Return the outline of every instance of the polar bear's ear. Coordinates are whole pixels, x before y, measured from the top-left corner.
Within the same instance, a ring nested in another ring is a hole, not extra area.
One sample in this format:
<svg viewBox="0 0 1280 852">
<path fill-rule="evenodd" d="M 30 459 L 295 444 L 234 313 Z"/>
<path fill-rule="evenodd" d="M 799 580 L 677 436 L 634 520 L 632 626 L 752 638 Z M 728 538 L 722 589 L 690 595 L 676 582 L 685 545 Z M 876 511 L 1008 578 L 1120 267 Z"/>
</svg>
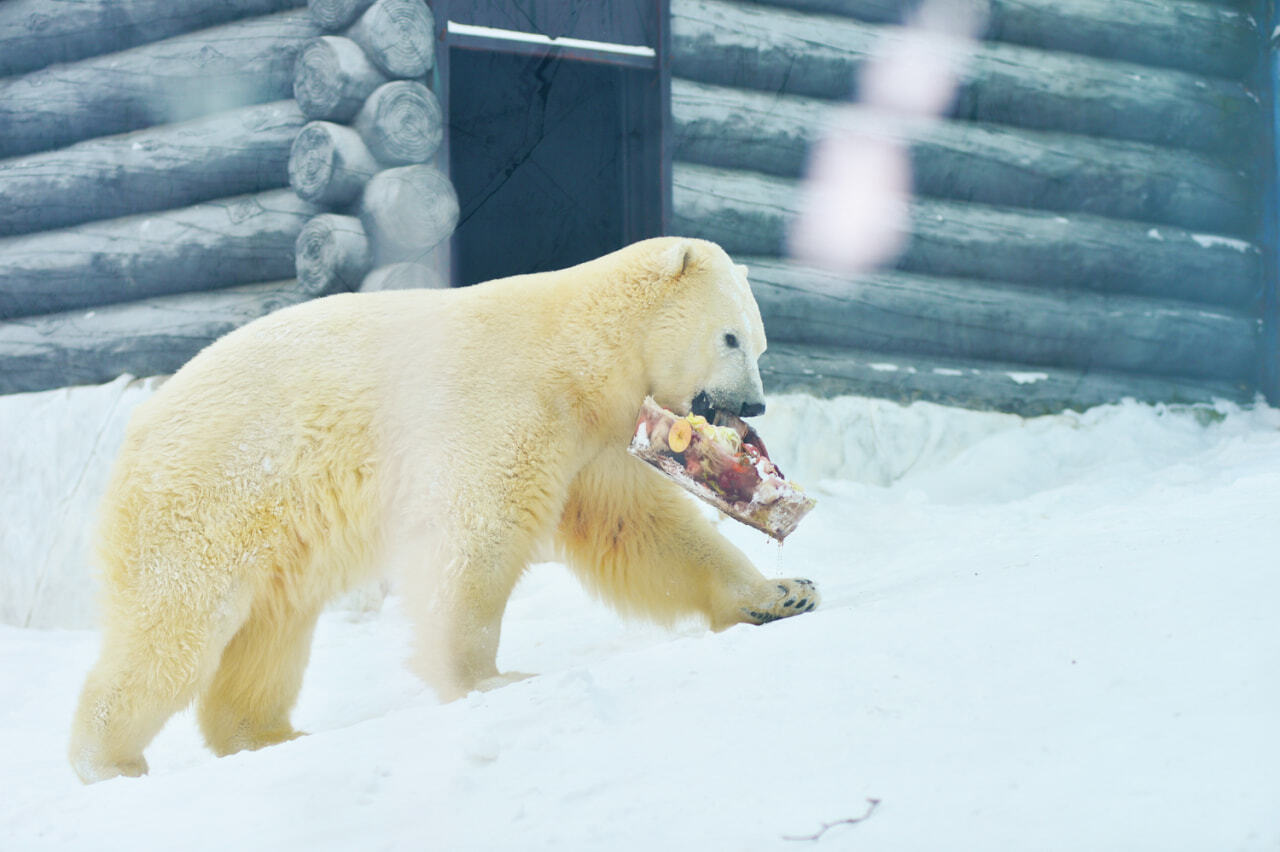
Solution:
<svg viewBox="0 0 1280 852">
<path fill-rule="evenodd" d="M 693 262 L 697 247 L 692 241 L 680 240 L 675 242 L 664 251 L 661 262 L 662 278 L 666 280 L 674 280 L 683 276 Z"/>
</svg>

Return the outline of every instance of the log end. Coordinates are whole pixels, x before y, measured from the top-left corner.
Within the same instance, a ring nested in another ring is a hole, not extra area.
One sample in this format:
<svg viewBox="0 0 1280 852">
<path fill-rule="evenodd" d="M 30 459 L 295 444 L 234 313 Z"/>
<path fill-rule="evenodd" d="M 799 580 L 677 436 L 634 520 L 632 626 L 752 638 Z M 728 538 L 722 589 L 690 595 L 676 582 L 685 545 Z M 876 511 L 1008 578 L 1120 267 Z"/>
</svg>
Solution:
<svg viewBox="0 0 1280 852">
<path fill-rule="evenodd" d="M 373 0 L 308 0 L 307 4 L 309 12 L 313 20 L 328 33 L 347 27 L 363 12 L 372 4 Z"/>
<path fill-rule="evenodd" d="M 356 117 L 354 124 L 373 154 L 381 161 L 393 165 L 403 165 L 427 162 L 439 147 L 443 137 L 443 117 L 438 99 L 425 85 L 416 81 L 401 80 L 388 83 L 375 90 Z"/>
<path fill-rule="evenodd" d="M 422 76 L 434 65 L 434 17 L 423 0 L 379 0 L 367 9 L 348 32 L 349 36 L 363 47 L 373 63 L 389 76 L 396 78 L 417 78 Z"/>
<path fill-rule="evenodd" d="M 361 203 L 361 216 L 373 246 L 375 259 L 379 264 L 422 259 L 432 249 L 451 234 L 458 221 L 459 206 L 456 194 L 448 178 L 437 169 L 423 164 L 388 169 L 378 173 L 366 184 Z"/>
<path fill-rule="evenodd" d="M 321 214 L 308 221 L 298 236 L 296 244 L 296 269 L 298 281 L 311 292 L 328 293 L 344 290 L 356 291 L 371 265 L 369 243 L 361 222 L 354 217 L 334 214 Z"/>
</svg>

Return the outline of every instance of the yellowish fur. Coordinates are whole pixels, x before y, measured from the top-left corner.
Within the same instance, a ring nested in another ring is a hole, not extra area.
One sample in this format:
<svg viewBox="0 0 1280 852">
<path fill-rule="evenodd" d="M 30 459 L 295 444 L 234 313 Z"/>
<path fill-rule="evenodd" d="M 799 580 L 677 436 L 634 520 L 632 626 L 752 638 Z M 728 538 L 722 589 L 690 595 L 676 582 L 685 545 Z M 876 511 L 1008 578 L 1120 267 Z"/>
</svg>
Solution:
<svg viewBox="0 0 1280 852">
<path fill-rule="evenodd" d="M 621 610 L 668 622 L 689 614 L 703 617 L 714 628 L 778 617 L 787 586 L 766 580 L 691 507 L 679 488 L 625 454 L 636 412 L 646 394 L 682 411 L 700 390 L 718 390 L 725 399 L 760 387 L 754 361 L 764 349 L 764 332 L 744 275 L 713 243 L 669 239 L 650 240 L 569 270 L 505 279 L 458 291 L 394 291 L 329 297 L 273 314 L 231 333 L 194 358 L 136 413 L 102 504 L 97 551 L 104 586 L 102 655 L 85 683 L 72 731 L 71 762 L 84 781 L 147 771 L 142 751 L 167 718 L 194 699 L 205 740 L 220 755 L 297 737 L 288 719 L 305 667 L 315 620 L 324 603 L 380 569 L 396 573 L 418 630 L 416 666 L 445 699 L 510 681 L 495 666 L 502 614 L 512 588 L 535 554 L 555 546 L 590 588 Z M 742 340 L 741 351 L 727 351 L 721 341 L 728 330 Z"/>
</svg>

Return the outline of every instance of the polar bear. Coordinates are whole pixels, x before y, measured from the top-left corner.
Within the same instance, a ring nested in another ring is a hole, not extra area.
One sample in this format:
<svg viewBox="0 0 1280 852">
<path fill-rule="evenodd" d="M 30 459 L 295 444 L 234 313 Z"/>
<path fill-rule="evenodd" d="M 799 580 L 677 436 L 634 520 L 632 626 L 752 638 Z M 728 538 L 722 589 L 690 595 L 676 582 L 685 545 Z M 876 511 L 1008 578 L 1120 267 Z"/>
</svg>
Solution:
<svg viewBox="0 0 1280 852">
<path fill-rule="evenodd" d="M 562 558 L 589 589 L 621 611 L 667 623 L 697 615 L 718 631 L 740 622 L 761 623 L 812 609 L 819 597 L 809 580 L 768 580 L 711 525 L 676 485 L 625 452 L 645 395 L 678 412 L 711 408 L 754 416 L 766 406 L 757 362 L 767 340 L 745 273 L 715 243 L 659 237 L 562 271 L 519 276 L 452 291 L 410 290 L 329 296 L 263 317 L 219 339 L 191 360 L 135 412 L 102 503 L 97 548 L 104 589 L 102 650 L 86 681 L 73 725 L 69 758 L 84 782 L 147 772 L 142 751 L 171 714 L 196 700 L 202 735 L 218 756 L 298 737 L 290 722 L 318 614 L 327 601 L 381 569 L 395 572 L 416 628 L 416 667 L 445 701 L 522 677 L 498 672 L 495 661 L 503 612 L 513 586 L 531 561 Z"/>
</svg>

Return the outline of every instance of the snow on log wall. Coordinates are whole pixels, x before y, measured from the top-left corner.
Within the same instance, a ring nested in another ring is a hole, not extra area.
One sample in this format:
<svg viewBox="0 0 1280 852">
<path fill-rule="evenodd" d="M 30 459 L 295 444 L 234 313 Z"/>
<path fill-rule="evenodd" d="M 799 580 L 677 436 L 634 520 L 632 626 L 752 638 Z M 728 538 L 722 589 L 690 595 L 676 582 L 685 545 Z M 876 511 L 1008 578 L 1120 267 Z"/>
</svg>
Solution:
<svg viewBox="0 0 1280 852">
<path fill-rule="evenodd" d="M 1267 115 L 1250 82 L 1263 55 L 1264 38 L 1243 3 L 1175 0 L 990 0 L 988 20 L 945 121 L 896 125 L 909 148 L 916 196 L 909 217 L 911 235 L 892 269 L 859 276 L 823 273 L 786 260 L 785 233 L 794 216 L 810 145 L 837 121 L 858 126 L 860 112 L 847 106 L 856 93 L 859 73 L 881 44 L 895 40 L 904 4 L 873 0 L 672 0 L 673 231 L 717 240 L 750 266 L 772 345 L 763 364 L 771 390 L 801 389 L 828 395 L 852 392 L 1036 413 L 1133 397 L 1154 400 L 1250 399 L 1258 387 L 1265 264 L 1259 237 L 1268 140 Z"/>
<path fill-rule="evenodd" d="M 0 394 L 106 381 L 124 373 L 152 375 L 172 372 L 216 336 L 272 310 L 342 289 L 356 289 L 375 266 L 423 261 L 455 226 L 457 203 L 447 177 L 429 165 L 443 130 L 439 105 L 423 81 L 433 62 L 433 20 L 424 0 L 333 3 L 275 0 L 11 0 L 0 4 Z M 422 285 L 440 281 L 435 269 L 416 266 L 374 281 Z"/>
</svg>

